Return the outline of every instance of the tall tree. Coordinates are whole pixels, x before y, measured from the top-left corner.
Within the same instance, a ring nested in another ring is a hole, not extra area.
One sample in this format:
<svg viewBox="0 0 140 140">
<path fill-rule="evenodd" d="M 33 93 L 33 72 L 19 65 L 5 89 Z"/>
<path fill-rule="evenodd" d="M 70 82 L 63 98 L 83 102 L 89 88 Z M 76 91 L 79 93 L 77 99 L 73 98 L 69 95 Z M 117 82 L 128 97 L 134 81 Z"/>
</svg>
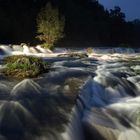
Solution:
<svg viewBox="0 0 140 140">
<path fill-rule="evenodd" d="M 59 15 L 59 12 L 57 8 L 53 8 L 51 4 L 50 3 L 46 4 L 46 5 L 43 9 L 42 8 L 37 18 L 37 31 L 39 35 L 36 37 L 38 38 L 45 43 L 42 45 L 47 48 L 49 48 L 53 47 L 54 43 L 60 39 L 64 36 L 64 28 L 65 22 L 64 17 Z"/>
</svg>

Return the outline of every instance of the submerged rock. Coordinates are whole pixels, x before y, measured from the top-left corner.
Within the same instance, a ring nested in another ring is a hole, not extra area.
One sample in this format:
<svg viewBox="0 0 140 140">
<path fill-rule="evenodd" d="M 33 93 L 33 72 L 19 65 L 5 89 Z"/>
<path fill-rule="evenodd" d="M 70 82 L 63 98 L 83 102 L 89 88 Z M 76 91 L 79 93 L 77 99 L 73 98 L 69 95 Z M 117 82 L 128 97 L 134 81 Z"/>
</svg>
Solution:
<svg viewBox="0 0 140 140">
<path fill-rule="evenodd" d="M 12 89 L 11 94 L 14 98 L 18 99 L 31 98 L 37 97 L 41 95 L 43 92 L 42 88 L 35 82 L 33 80 L 29 79 L 26 79 L 24 80 L 19 83 Z"/>
<path fill-rule="evenodd" d="M 1 115 L 0 120 L 0 131 L 1 135 L 6 137 L 6 140 L 16 140 L 23 139 L 24 135 L 28 133 L 38 133 L 38 126 L 36 121 L 29 111 L 26 109 L 19 103 L 15 101 L 8 101 L 1 103 L 0 112 Z"/>
<path fill-rule="evenodd" d="M 89 56 L 85 53 L 79 53 L 74 52 L 70 53 L 62 54 L 58 55 L 60 57 L 66 57 L 79 58 L 87 58 Z"/>
<path fill-rule="evenodd" d="M 63 89 L 64 95 L 68 96 L 75 97 L 79 95 L 80 89 L 84 83 L 84 81 L 79 78 L 77 78 L 71 77 L 73 78 L 69 78 L 65 80 L 64 85 L 64 91 Z"/>
</svg>

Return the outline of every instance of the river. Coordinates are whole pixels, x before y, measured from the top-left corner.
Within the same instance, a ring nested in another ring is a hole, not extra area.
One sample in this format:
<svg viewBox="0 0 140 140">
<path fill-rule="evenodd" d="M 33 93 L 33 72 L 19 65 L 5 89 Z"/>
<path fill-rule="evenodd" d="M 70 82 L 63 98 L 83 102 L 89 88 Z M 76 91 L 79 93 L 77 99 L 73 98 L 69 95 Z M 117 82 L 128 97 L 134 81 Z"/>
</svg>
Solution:
<svg viewBox="0 0 140 140">
<path fill-rule="evenodd" d="M 38 56 L 43 56 L 43 59 L 51 64 L 50 72 L 39 76 L 39 77 L 32 79 L 25 79 L 21 81 L 14 79 L 8 79 L 1 74 L 0 75 L 0 140 L 133 140 L 140 140 L 140 62 L 139 53 L 135 50 L 132 49 L 126 50 L 120 48 L 115 51 L 122 51 L 117 53 L 110 49 L 94 49 L 97 51 L 87 57 L 87 58 L 78 59 L 80 58 L 57 57 L 53 54 L 49 55 L 44 53 L 36 54 Z M 1 47 L 1 63 L 0 67 L 3 67 L 2 58 L 6 55 L 13 54 L 13 50 L 7 47 L 6 49 Z M 14 54 L 22 54 L 22 47 L 18 50 L 14 50 Z"/>
</svg>

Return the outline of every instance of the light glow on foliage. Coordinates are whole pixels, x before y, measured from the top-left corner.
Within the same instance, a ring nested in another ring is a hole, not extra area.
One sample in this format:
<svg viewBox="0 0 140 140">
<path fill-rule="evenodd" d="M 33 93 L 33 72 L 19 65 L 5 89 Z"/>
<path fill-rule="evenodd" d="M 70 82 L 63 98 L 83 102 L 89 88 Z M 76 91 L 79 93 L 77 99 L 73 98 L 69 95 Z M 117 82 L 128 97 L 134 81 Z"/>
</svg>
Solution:
<svg viewBox="0 0 140 140">
<path fill-rule="evenodd" d="M 59 12 L 57 8 L 53 8 L 51 4 L 49 3 L 42 9 L 41 10 L 37 18 L 37 31 L 38 35 L 37 38 L 44 43 L 43 46 L 47 48 L 49 48 L 53 47 L 53 46 L 59 39 L 63 38 L 64 34 L 62 33 L 64 32 L 65 20 L 63 16 L 60 16 Z"/>
</svg>

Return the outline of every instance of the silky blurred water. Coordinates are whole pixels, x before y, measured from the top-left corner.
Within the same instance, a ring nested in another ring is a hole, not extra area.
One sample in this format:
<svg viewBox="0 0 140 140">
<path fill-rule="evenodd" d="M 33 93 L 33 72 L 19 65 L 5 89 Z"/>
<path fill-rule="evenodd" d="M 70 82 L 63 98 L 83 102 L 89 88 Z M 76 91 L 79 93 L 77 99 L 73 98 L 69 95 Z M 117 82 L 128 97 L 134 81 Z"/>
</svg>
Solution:
<svg viewBox="0 0 140 140">
<path fill-rule="evenodd" d="M 140 61 L 138 51 L 133 49 L 109 48 L 104 49 L 94 48 L 94 53 L 88 55 L 89 57 L 80 59 L 76 58 L 56 57 L 58 53 L 66 53 L 68 49 L 57 49 L 55 53 L 42 50 L 42 48 L 38 47 L 36 49 L 27 47 L 9 46 L 4 45 L 0 47 L 0 56 L 1 58 L 0 69 L 4 68 L 2 58 L 8 55 L 20 54 L 41 56 L 43 59 L 51 64 L 50 73 L 45 73 L 34 79 L 25 79 L 21 81 L 14 79 L 9 79 L 0 73 L 0 140 L 96 140 L 140 140 L 140 117 L 139 119 L 140 111 L 140 74 L 139 76 L 140 68 Z M 79 51 L 85 52 L 84 49 Z"/>
</svg>

